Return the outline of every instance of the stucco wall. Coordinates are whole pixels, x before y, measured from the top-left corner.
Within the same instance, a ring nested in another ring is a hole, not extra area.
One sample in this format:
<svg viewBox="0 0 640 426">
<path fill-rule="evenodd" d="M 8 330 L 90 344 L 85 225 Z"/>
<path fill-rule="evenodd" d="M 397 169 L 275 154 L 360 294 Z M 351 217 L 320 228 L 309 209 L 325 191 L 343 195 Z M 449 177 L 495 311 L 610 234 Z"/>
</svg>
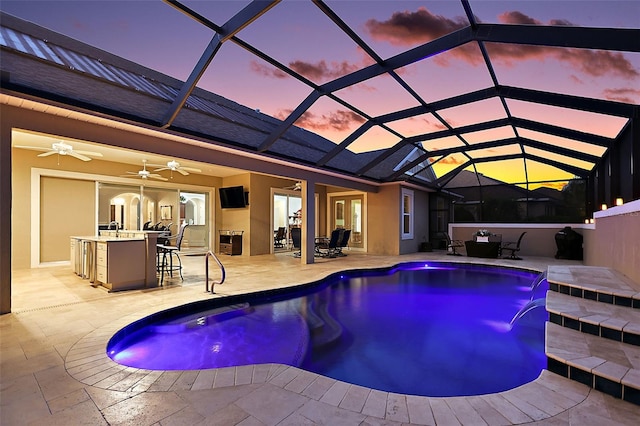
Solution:
<svg viewBox="0 0 640 426">
<path fill-rule="evenodd" d="M 90 181 L 44 177 L 41 180 L 40 229 L 40 262 L 51 262 L 66 261 L 70 259 L 70 235 L 93 235 L 95 231 L 95 183 Z"/>
<path fill-rule="evenodd" d="M 421 191 L 413 190 L 414 194 L 414 236 L 412 239 L 400 240 L 400 254 L 404 254 L 413 253 L 419 250 L 420 244 L 428 241 L 429 233 L 429 197 L 428 193 Z M 401 198 L 398 202 L 398 209 L 400 209 Z M 397 238 L 401 238 L 400 234 Z"/>
<path fill-rule="evenodd" d="M 244 173 L 235 176 L 225 177 L 222 181 L 222 187 L 243 186 L 245 191 L 249 191 L 249 205 L 243 208 L 221 209 L 218 194 L 216 194 L 216 210 L 219 214 L 220 220 L 218 230 L 243 231 L 243 236 L 242 255 L 251 255 L 251 249 L 250 245 L 252 229 L 251 230 L 250 209 L 254 208 L 253 203 L 254 194 L 250 190 L 250 173 Z M 216 231 L 215 242 L 216 252 L 219 252 L 219 233 Z"/>
<path fill-rule="evenodd" d="M 640 283 L 640 199 L 618 207 L 614 207 L 602 212 L 596 212 L 595 217 L 595 228 L 586 235 L 585 242 L 584 261 L 585 265 L 610 267 L 624 274 L 637 283 Z"/>
<path fill-rule="evenodd" d="M 400 217 L 399 207 L 400 193 L 400 185 L 381 186 L 380 192 L 368 194 L 368 225 L 367 229 L 368 239 L 368 252 L 373 254 L 390 255 L 398 255 L 400 251 L 399 243 Z"/>
<path fill-rule="evenodd" d="M 27 165 L 33 161 L 34 152 L 29 152 L 22 150 L 13 150 L 12 161 L 13 159 L 12 172 L 12 211 L 11 217 L 12 233 L 13 237 L 11 241 L 12 264 L 12 268 L 21 269 L 30 267 L 30 258 L 31 230 L 30 220 L 31 216 L 31 200 L 30 169 Z"/>
</svg>

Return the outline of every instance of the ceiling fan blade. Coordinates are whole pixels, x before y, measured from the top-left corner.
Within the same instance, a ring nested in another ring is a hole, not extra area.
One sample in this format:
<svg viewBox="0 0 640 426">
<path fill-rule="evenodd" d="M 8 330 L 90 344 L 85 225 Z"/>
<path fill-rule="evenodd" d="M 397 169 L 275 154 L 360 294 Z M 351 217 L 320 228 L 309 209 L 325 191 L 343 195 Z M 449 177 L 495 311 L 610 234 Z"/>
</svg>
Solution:
<svg viewBox="0 0 640 426">
<path fill-rule="evenodd" d="M 102 157 L 103 157 L 103 154 L 98 152 L 87 151 L 81 150 L 74 150 L 71 152 L 77 153 L 81 155 L 87 156 Z"/>
<path fill-rule="evenodd" d="M 188 172 L 182 168 L 178 168 L 178 169 L 175 170 L 184 176 L 190 175 L 189 174 L 189 172 Z"/>
<path fill-rule="evenodd" d="M 76 151 L 71 151 L 67 154 L 83 161 L 90 161 L 91 159 L 91 158 Z"/>
<path fill-rule="evenodd" d="M 51 148 L 46 148 L 31 146 L 27 146 L 15 145 L 14 148 L 26 149 L 30 150 L 43 151 L 49 151 L 50 149 Z"/>
<path fill-rule="evenodd" d="M 58 153 L 55 151 L 50 151 L 39 154 L 38 153 L 38 157 L 45 157 L 56 154 Z"/>
<path fill-rule="evenodd" d="M 151 167 L 157 167 L 166 168 L 168 167 L 164 164 L 157 164 L 147 163 L 145 164 Z"/>
<path fill-rule="evenodd" d="M 148 177 L 151 178 L 164 181 L 167 181 L 168 179 L 163 177 L 163 176 L 156 174 L 149 174 Z"/>
<path fill-rule="evenodd" d="M 153 170 L 157 172 L 158 171 L 170 170 L 169 169 L 168 167 L 162 167 L 158 169 Z M 152 166 L 158 166 L 156 165 L 149 165 Z"/>
<path fill-rule="evenodd" d="M 195 173 L 201 173 L 202 171 L 201 169 L 189 167 L 180 167 L 180 169 L 190 172 Z"/>
</svg>

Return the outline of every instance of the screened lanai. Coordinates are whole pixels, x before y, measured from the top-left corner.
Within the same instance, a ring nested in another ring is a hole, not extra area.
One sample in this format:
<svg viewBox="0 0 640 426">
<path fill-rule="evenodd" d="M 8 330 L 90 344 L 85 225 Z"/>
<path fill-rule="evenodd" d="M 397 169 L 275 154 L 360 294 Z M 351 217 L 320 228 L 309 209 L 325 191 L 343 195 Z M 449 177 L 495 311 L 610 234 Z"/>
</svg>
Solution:
<svg viewBox="0 0 640 426">
<path fill-rule="evenodd" d="M 2 10 L 120 56 L 175 79 L 176 84 L 163 84 L 143 72 L 126 74 L 115 64 L 106 63 L 93 52 L 74 52 L 56 46 L 54 40 L 43 40 L 3 27 L 0 42 L 4 48 L 22 52 L 164 100 L 164 108 L 156 111 L 118 111 L 121 115 L 161 128 L 192 134 L 257 153 L 375 182 L 407 181 L 447 195 L 456 205 L 458 220 L 526 220 L 545 216 L 578 219 L 617 197 L 632 199 L 640 197 L 640 178 L 633 168 L 639 149 L 638 111 L 640 100 L 640 5 L 629 1 L 361 1 L 169 1 L 159 2 L 41 2 L 3 2 Z M 502 199 L 525 201 L 514 216 L 494 217 L 486 202 L 494 201 L 493 211 L 506 211 Z M 215 120 L 240 125 L 250 136 L 212 124 Z M 192 111 L 208 115 L 210 123 L 193 124 Z M 215 100 L 199 96 L 200 90 L 216 94 Z"/>
</svg>

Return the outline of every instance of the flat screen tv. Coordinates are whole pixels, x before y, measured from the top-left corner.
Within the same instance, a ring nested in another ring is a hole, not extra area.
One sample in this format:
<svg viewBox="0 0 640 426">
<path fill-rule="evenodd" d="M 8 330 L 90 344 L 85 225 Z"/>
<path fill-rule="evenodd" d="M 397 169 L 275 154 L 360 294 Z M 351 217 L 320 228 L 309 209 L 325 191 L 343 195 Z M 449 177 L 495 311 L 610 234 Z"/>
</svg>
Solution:
<svg viewBox="0 0 640 426">
<path fill-rule="evenodd" d="M 232 187 L 223 187 L 219 188 L 219 193 L 221 208 L 242 208 L 246 207 L 247 203 L 245 192 L 243 186 L 236 186 Z"/>
</svg>

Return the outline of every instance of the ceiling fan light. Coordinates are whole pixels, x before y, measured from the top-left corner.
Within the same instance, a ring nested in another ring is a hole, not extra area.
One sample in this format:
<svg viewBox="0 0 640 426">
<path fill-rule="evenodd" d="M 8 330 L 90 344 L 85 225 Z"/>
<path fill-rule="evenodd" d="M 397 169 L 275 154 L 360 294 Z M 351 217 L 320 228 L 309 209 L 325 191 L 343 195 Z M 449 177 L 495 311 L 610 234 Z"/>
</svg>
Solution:
<svg viewBox="0 0 640 426">
<path fill-rule="evenodd" d="M 52 148 L 59 154 L 61 155 L 65 155 L 73 150 L 73 147 L 61 141 L 52 144 Z"/>
</svg>

